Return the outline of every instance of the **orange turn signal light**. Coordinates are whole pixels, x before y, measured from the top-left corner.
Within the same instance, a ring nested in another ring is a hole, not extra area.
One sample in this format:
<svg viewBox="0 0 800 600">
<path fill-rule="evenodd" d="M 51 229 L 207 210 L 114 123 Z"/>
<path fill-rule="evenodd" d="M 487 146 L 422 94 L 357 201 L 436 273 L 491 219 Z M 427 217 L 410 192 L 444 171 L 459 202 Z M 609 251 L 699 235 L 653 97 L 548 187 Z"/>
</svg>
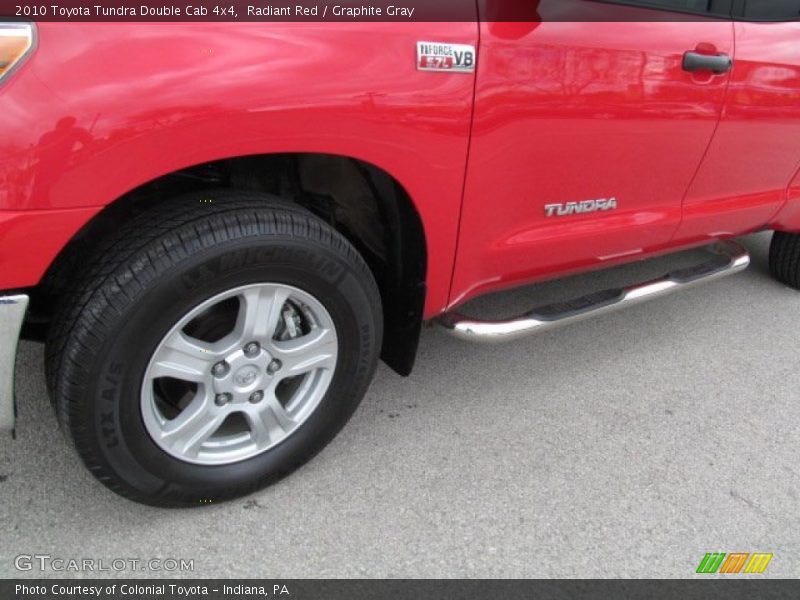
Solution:
<svg viewBox="0 0 800 600">
<path fill-rule="evenodd" d="M 27 23 L 0 23 L 0 81 L 32 50 L 34 42 L 34 25 Z"/>
</svg>

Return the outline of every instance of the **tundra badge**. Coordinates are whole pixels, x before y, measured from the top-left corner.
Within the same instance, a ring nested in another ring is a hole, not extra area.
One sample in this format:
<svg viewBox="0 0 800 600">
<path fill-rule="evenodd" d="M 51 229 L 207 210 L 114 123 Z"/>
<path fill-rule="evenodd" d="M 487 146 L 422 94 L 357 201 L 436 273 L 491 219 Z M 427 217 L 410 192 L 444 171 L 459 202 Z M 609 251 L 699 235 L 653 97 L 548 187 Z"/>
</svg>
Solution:
<svg viewBox="0 0 800 600">
<path fill-rule="evenodd" d="M 608 211 L 617 209 L 617 199 L 613 197 L 606 199 L 588 200 L 544 205 L 546 217 L 563 216 L 601 211 Z"/>
<path fill-rule="evenodd" d="M 417 68 L 421 71 L 472 73 L 475 71 L 476 59 L 476 51 L 474 46 L 431 42 L 417 42 Z"/>
</svg>

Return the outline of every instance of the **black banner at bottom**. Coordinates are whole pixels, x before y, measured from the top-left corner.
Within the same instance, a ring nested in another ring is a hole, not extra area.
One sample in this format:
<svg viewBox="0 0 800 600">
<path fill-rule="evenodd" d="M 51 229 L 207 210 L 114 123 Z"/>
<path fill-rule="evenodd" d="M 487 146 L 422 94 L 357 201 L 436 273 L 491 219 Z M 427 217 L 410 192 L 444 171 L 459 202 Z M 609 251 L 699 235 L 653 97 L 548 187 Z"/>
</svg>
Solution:
<svg viewBox="0 0 800 600">
<path fill-rule="evenodd" d="M 192 600 L 365 600 L 369 599 L 418 600 L 487 600 L 603 598 L 609 600 L 670 598 L 681 599 L 745 599 L 800 598 L 800 580 L 727 579 L 661 580 L 209 580 L 84 580 L 78 579 L 0 580 L 0 597 L 4 600 Z"/>
</svg>

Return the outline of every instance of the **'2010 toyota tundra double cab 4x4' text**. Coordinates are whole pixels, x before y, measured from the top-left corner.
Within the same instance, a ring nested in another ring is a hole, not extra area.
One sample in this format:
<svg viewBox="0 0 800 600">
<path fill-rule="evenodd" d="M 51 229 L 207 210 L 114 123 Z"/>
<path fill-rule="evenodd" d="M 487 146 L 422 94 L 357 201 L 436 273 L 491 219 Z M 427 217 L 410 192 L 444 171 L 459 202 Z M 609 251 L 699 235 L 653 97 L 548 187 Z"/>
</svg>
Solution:
<svg viewBox="0 0 800 600">
<path fill-rule="evenodd" d="M 610 22 L 497 22 L 478 18 L 489 0 L 480 0 L 474 20 L 443 23 L 0 23 L 0 426 L 14 429 L 13 369 L 19 335 L 46 340 L 46 380 L 58 418 L 91 472 L 112 490 L 137 501 L 176 506 L 242 495 L 285 476 L 323 448 L 344 425 L 365 393 L 380 357 L 402 375 L 411 372 L 422 322 L 435 321 L 465 340 L 498 342 L 573 322 L 746 268 L 750 257 L 730 238 L 757 230 L 775 230 L 769 265 L 779 281 L 800 288 L 800 24 L 747 12 L 750 2 L 557 2 L 609 11 Z M 457 307 L 483 293 L 705 245 L 712 249 L 708 261 L 657 279 L 536 308 L 516 318 L 494 322 L 468 318 Z M 662 18 L 670 4 L 703 14 L 673 20 Z"/>
</svg>

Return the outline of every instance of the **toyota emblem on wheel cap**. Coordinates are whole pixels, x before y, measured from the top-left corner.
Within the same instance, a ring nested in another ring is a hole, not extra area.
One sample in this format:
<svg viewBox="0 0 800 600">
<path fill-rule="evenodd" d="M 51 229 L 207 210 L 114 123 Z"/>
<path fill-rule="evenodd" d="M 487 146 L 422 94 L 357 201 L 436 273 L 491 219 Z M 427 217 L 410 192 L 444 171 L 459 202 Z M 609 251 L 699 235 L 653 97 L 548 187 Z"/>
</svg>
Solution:
<svg viewBox="0 0 800 600">
<path fill-rule="evenodd" d="M 235 381 L 237 385 L 244 387 L 248 386 L 254 382 L 258 375 L 258 370 L 254 367 L 250 366 L 242 369 L 235 375 Z"/>
</svg>

